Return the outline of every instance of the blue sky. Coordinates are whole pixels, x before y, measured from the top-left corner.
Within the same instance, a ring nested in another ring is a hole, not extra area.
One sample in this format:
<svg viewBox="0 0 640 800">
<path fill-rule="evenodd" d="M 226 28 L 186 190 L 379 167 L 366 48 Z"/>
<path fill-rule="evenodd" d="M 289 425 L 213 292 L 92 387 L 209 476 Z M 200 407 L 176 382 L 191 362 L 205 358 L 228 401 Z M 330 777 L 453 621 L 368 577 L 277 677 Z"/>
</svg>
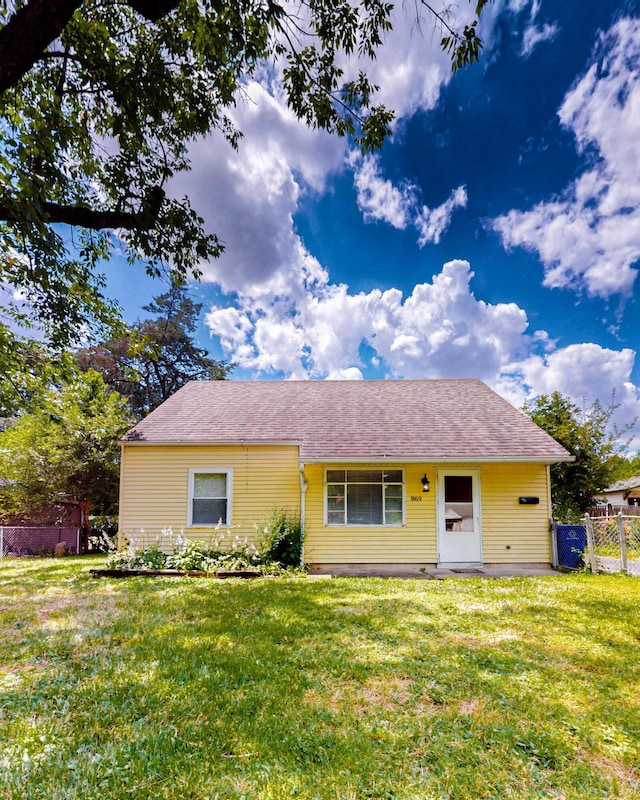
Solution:
<svg viewBox="0 0 640 800">
<path fill-rule="evenodd" d="M 378 155 L 362 158 L 347 142 L 304 127 L 286 109 L 273 71 L 258 75 L 233 113 L 244 137 L 236 154 L 218 136 L 195 144 L 190 152 L 194 170 L 174 184 L 175 194 L 188 194 L 211 230 L 227 244 L 222 259 L 202 266 L 205 279 L 192 290 L 204 305 L 200 339 L 214 356 L 237 362 L 236 378 L 393 378 L 480 377 L 517 406 L 539 394 L 559 390 L 579 404 L 617 399 L 619 424 L 640 416 L 640 335 L 637 270 L 640 265 L 640 12 L 637 2 L 495 0 L 480 26 L 486 44 L 481 63 L 453 77 L 427 20 L 421 36 L 410 14 L 397 12 L 393 30 L 374 63 L 365 65 L 384 101 L 398 112 L 393 135 Z M 145 315 L 138 308 L 164 287 L 141 277 L 135 284 L 113 264 L 108 279 L 129 320 Z M 471 9 L 463 0 L 457 10 L 468 19 Z"/>
</svg>

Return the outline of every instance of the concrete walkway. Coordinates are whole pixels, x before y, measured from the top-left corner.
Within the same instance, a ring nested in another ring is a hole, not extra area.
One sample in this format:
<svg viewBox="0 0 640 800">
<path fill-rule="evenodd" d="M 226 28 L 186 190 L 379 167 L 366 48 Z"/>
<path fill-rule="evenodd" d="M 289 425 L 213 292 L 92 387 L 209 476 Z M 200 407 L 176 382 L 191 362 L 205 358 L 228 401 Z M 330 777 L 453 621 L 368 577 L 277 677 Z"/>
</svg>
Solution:
<svg viewBox="0 0 640 800">
<path fill-rule="evenodd" d="M 512 564 L 486 565 L 478 567 L 445 568 L 430 564 L 421 565 L 411 564 L 326 564 L 311 568 L 309 575 L 320 577 L 339 577 L 343 576 L 366 577 L 393 577 L 423 579 L 434 579 L 483 577 L 490 578 L 532 576 L 559 576 L 564 574 L 545 565 L 524 565 Z"/>
</svg>

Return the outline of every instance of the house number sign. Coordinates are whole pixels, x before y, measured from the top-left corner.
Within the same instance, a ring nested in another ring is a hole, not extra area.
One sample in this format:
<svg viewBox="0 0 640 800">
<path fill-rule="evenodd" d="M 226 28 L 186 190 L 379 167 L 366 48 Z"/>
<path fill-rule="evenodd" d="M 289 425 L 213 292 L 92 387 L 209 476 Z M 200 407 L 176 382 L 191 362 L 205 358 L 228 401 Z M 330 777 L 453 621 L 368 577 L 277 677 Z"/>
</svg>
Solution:
<svg viewBox="0 0 640 800">
<path fill-rule="evenodd" d="M 416 496 L 411 496 L 410 498 L 411 502 L 421 502 L 423 498 L 421 497 L 423 496 L 420 495 Z"/>
</svg>

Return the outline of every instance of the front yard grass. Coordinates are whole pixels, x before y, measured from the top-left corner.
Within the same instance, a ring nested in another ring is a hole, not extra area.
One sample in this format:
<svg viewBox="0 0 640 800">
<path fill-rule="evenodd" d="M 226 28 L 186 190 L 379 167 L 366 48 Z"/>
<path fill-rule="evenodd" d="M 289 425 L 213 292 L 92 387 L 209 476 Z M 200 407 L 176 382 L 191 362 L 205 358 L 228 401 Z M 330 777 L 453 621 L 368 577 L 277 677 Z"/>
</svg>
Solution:
<svg viewBox="0 0 640 800">
<path fill-rule="evenodd" d="M 640 796 L 640 580 L 621 576 L 561 575 L 557 577 L 431 581 L 350 578 L 331 580 L 269 578 L 248 582 L 182 578 L 93 579 L 87 571 L 101 560 L 79 558 L 60 560 L 8 560 L 0 563 L 0 796 L 9 800 L 83 800 L 111 798 L 197 800 L 220 798 L 395 798 L 410 799 L 518 798 L 636 798 Z"/>
</svg>

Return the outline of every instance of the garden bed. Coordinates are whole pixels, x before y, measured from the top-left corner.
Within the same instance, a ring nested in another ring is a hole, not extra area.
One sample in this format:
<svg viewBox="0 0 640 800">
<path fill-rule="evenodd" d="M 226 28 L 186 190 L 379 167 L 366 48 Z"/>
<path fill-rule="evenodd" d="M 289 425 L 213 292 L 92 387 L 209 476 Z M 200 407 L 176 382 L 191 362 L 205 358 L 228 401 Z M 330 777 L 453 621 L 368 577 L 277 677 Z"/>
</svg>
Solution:
<svg viewBox="0 0 640 800">
<path fill-rule="evenodd" d="M 214 571 L 140 568 L 141 569 L 111 568 L 96 568 L 89 571 L 95 578 L 102 577 L 111 577 L 122 578 L 140 576 L 146 576 L 153 577 L 157 576 L 170 577 L 179 577 L 183 576 L 192 577 L 211 577 L 220 579 L 233 578 L 233 577 L 247 579 L 260 577 L 262 573 L 258 570 L 241 569 L 237 570 L 225 570 L 221 569 Z"/>
</svg>

